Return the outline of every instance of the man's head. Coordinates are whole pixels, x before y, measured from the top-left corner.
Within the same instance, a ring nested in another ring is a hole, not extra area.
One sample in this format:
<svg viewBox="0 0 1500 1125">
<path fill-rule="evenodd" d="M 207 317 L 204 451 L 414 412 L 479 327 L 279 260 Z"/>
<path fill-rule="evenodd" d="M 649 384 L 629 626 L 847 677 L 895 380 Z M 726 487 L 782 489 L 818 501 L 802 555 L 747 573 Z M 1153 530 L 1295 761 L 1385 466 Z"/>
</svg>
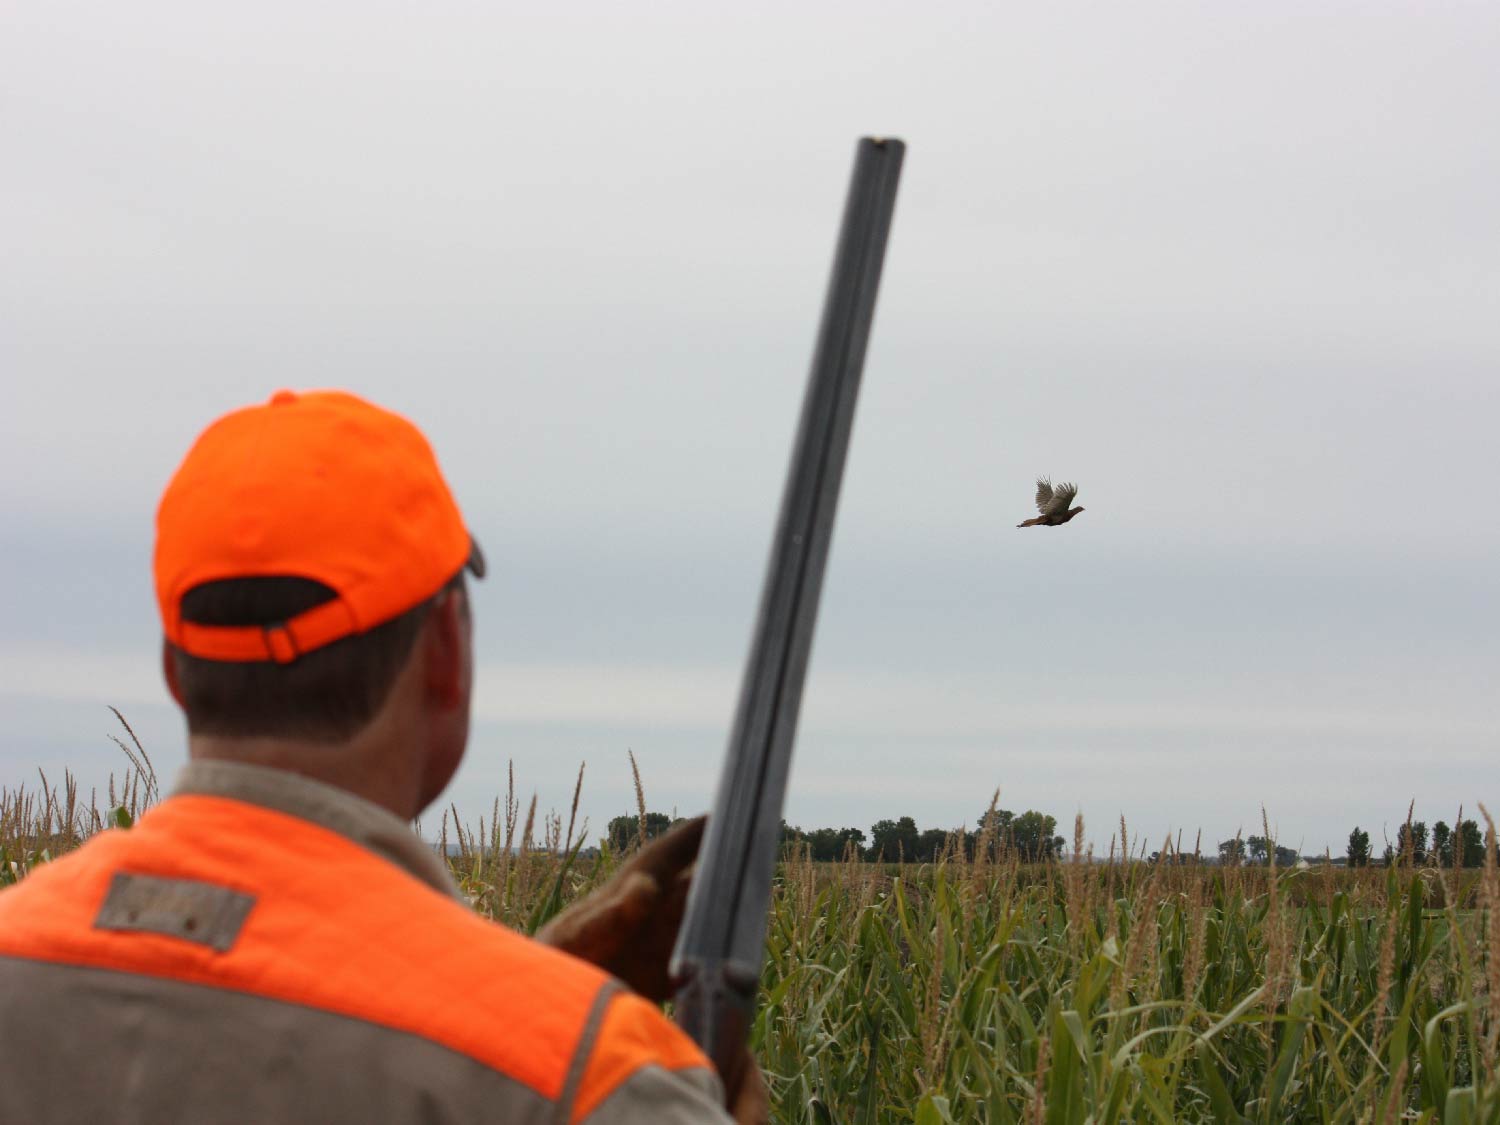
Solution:
<svg viewBox="0 0 1500 1125">
<path fill-rule="evenodd" d="M 269 404 L 233 412 L 206 429 L 166 489 L 158 514 L 155 577 L 165 636 L 164 665 L 169 685 L 187 717 L 194 756 L 242 758 L 320 776 L 411 814 L 436 797 L 456 768 L 466 742 L 472 670 L 472 633 L 463 571 L 485 568 L 426 441 L 408 421 L 345 393 L 276 394 Z"/>
</svg>

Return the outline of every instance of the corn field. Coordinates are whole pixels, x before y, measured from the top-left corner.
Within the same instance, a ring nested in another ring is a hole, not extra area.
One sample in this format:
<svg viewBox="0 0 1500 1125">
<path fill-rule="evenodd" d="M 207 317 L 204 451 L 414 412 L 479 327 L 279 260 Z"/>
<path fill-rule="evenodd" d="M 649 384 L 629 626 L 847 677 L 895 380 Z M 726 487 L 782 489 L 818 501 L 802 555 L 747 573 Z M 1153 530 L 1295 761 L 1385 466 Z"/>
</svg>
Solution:
<svg viewBox="0 0 1500 1125">
<path fill-rule="evenodd" d="M 1068 861 L 1024 865 L 997 840 L 966 848 L 956 834 L 943 859 L 931 864 L 815 863 L 795 849 L 780 868 L 769 925 L 762 997 L 752 1041 L 772 1091 L 775 1119 L 782 1123 L 973 1122 L 1500 1122 L 1496 1059 L 1500 1036 L 1500 880 L 1491 822 L 1482 870 L 1411 865 L 1345 870 L 1328 864 L 1293 870 L 1115 859 L 1096 863 L 1078 846 Z M 439 837 L 459 885 L 477 911 L 526 933 L 609 877 L 621 858 L 605 848 L 585 858 L 586 824 L 521 808 L 512 787 L 488 819 L 466 829 L 452 812 L 444 814 Z M 125 781 L 108 784 L 106 810 L 82 799 L 71 775 L 55 787 L 0 789 L 0 887 L 98 831 L 127 829 L 159 796 L 149 760 L 137 744 Z"/>
</svg>

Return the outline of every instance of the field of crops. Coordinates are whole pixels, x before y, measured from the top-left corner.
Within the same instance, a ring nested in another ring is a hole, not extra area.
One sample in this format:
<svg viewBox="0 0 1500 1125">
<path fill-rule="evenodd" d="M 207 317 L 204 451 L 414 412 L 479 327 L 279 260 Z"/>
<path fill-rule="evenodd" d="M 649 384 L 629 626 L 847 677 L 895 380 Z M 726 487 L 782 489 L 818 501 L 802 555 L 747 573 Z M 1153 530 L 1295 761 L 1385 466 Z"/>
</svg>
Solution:
<svg viewBox="0 0 1500 1125">
<path fill-rule="evenodd" d="M 1490 826 L 1486 867 L 1464 872 L 1406 864 L 1349 871 L 1328 866 L 1291 870 L 1079 859 L 1023 865 L 996 840 L 921 866 L 788 859 L 778 878 L 755 1044 L 781 1122 L 1429 1121 L 1500 1122 L 1496 1060 L 1500 1023 L 1500 881 Z M 482 913 L 528 932 L 607 877 L 619 859 L 606 849 L 596 860 L 565 858 L 574 830 L 561 816 L 523 817 L 513 796 L 470 832 L 445 817 L 442 831 L 459 884 Z M 0 791 L 0 886 L 108 824 L 128 825 L 155 793 L 150 780 L 134 776 L 99 810 L 67 782 L 55 789 Z"/>
</svg>

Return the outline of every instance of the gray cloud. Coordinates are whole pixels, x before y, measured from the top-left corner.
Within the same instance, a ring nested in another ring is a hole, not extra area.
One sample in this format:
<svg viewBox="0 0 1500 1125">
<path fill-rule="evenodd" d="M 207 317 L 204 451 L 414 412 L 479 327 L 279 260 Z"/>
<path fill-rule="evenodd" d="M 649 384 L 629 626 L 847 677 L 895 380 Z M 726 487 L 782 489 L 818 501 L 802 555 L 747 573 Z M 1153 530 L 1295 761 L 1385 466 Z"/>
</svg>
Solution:
<svg viewBox="0 0 1500 1125">
<path fill-rule="evenodd" d="M 795 817 L 866 823 L 904 798 L 946 823 L 1000 783 L 1019 805 L 1084 809 L 1103 832 L 1120 808 L 1154 832 L 1199 815 L 1225 833 L 1267 804 L 1298 837 L 1372 818 L 1430 792 L 1432 820 L 1493 788 L 1499 525 L 1483 508 L 1495 461 L 1500 147 L 1491 124 L 1500 15 L 1478 6 L 910 5 L 484 7 L 107 5 L 80 1 L 0 11 L 0 249 L 0 541 L 4 660 L 7 775 L 90 743 L 90 691 L 131 698 L 163 741 L 181 737 L 157 687 L 149 567 L 152 507 L 176 461 L 208 418 L 283 385 L 346 384 L 410 413 L 428 431 L 499 574 L 478 593 L 486 684 L 475 756 L 453 791 L 463 808 L 486 806 L 505 754 L 566 800 L 577 759 L 638 749 L 669 801 L 697 807 L 721 749 L 855 135 L 889 129 L 912 144 L 836 536 L 793 796 Z M 1037 472 L 1080 480 L 1086 515 L 1051 535 L 1015 531 Z M 600 780 L 599 816 L 629 792 L 618 764 Z M 549 712 L 515 710 L 547 684 Z"/>
</svg>

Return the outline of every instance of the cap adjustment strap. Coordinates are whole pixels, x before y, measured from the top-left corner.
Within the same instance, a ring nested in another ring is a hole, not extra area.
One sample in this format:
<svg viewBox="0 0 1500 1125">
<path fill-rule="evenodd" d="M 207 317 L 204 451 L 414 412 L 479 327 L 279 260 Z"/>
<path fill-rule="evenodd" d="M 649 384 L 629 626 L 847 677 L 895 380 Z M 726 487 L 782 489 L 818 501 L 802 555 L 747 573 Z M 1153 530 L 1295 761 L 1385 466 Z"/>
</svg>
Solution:
<svg viewBox="0 0 1500 1125">
<path fill-rule="evenodd" d="M 352 607 L 343 598 L 334 598 L 283 622 L 259 626 L 213 626 L 181 621 L 176 635 L 168 638 L 177 646 L 193 656 L 215 661 L 248 663 L 269 661 L 284 665 L 291 663 L 301 656 L 342 638 L 363 631 Z"/>
<path fill-rule="evenodd" d="M 289 664 L 296 660 L 300 653 L 295 636 L 288 627 L 288 623 L 285 622 L 262 627 L 266 650 L 271 660 L 279 664 Z"/>
</svg>

